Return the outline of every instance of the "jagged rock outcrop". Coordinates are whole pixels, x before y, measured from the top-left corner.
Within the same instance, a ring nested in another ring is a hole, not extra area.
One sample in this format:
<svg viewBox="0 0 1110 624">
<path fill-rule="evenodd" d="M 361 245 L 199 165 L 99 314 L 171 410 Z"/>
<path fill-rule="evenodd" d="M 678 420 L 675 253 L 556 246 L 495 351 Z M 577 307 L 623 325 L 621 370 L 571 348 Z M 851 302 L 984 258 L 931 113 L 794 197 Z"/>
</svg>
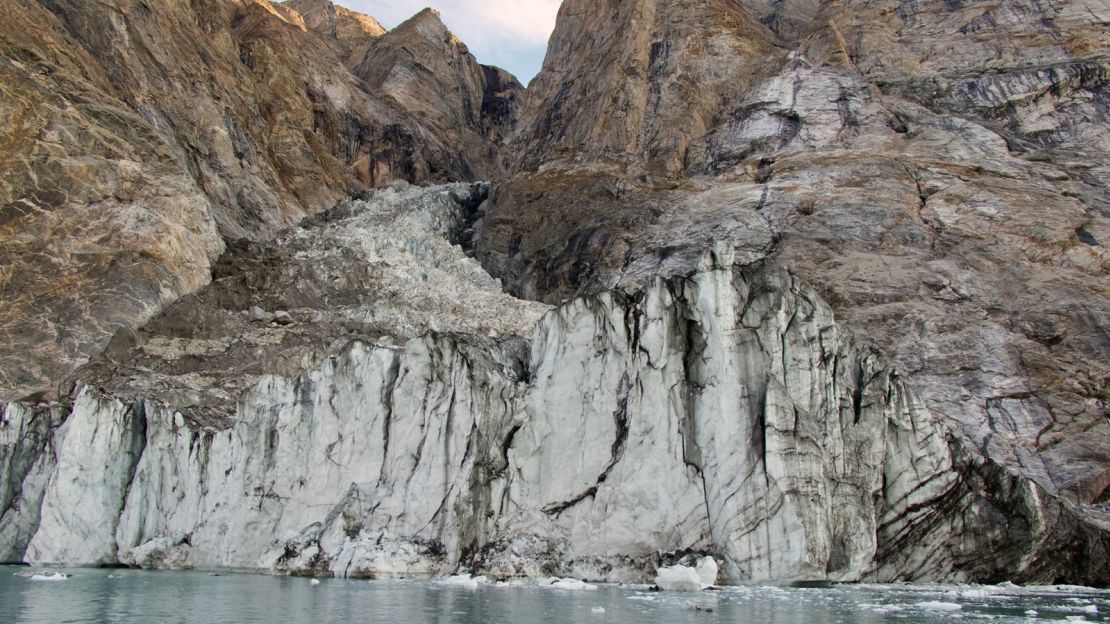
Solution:
<svg viewBox="0 0 1110 624">
<path fill-rule="evenodd" d="M 330 0 L 288 0 L 275 8 L 282 9 L 290 9 L 287 14 L 293 19 L 300 18 L 307 28 L 325 40 L 331 42 L 338 47 L 341 57 L 349 62 L 350 57 L 372 44 L 373 39 L 384 35 L 388 32 L 376 19 L 371 16 L 358 13 L 341 6 L 334 5 Z"/>
<path fill-rule="evenodd" d="M 458 147 L 459 167 L 473 167 L 473 175 L 481 176 L 499 172 L 496 166 L 473 166 L 500 162 L 499 149 L 516 124 L 516 111 L 523 96 L 523 88 L 511 74 L 497 68 L 479 65 L 463 43 L 448 30 L 435 10 L 425 9 L 393 30 L 377 39 L 361 55 L 351 58 L 352 71 L 364 81 L 367 89 L 384 95 L 402 107 L 430 131 L 442 133 L 446 136 L 457 135 L 462 128 L 463 139 Z"/>
<path fill-rule="evenodd" d="M 1106 582 L 1107 527 L 965 449 L 897 374 L 876 355 L 857 349 L 813 288 L 772 263 L 738 264 L 732 249 L 720 244 L 687 276 L 653 280 L 637 293 L 608 292 L 575 300 L 553 309 L 509 298 L 455 245 L 486 188 L 459 185 L 440 189 L 395 189 L 336 209 L 229 263 L 240 268 L 172 309 L 128 343 L 115 344 L 108 360 L 87 366 L 70 408 L 38 411 L 13 403 L 3 411 L 3 534 L 8 555 L 38 563 L 126 564 L 152 568 L 233 567 L 289 573 L 379 578 L 441 576 L 464 566 L 500 577 L 560 574 L 597 580 L 649 580 L 658 565 L 694 551 L 719 557 L 729 581 L 988 580 Z M 305 306 L 347 293 L 351 299 L 280 316 L 241 307 L 288 299 L 306 287 Z M 293 363 L 264 371 L 247 366 L 251 361 Z M 442 283 L 446 288 L 419 293 L 416 283 Z"/>
<path fill-rule="evenodd" d="M 392 36 L 378 31 L 373 20 L 318 1 L 278 5 L 262 0 L 210 0 L 191 2 L 12 0 L 0 10 L 0 198 L 0 399 L 57 395 L 59 384 L 77 367 L 98 353 L 117 330 L 137 328 L 179 297 L 206 285 L 226 240 L 264 238 L 339 201 L 398 179 L 421 183 L 494 178 L 501 169 L 496 146 L 515 117 L 520 85 L 499 70 L 480 66 L 431 14 L 419 19 L 420 24 L 435 24 L 423 46 L 408 32 Z M 402 68 L 369 82 L 344 61 L 359 50 L 368 66 Z M 402 39 L 410 66 L 367 51 Z M 456 115 L 435 117 L 412 103 L 431 102 Z"/>
<path fill-rule="evenodd" d="M 686 275 L 715 240 L 735 247 L 741 263 L 771 259 L 814 286 L 861 343 L 886 355 L 928 407 L 947 418 L 966 448 L 1038 483 L 1048 495 L 1080 505 L 1096 517 L 1110 494 L 1110 331 L 1109 196 L 1106 189 L 1107 16 L 1083 3 L 887 2 L 586 2 L 564 2 L 545 66 L 530 90 L 514 145 L 512 177 L 496 188 L 479 224 L 476 247 L 483 264 L 520 296 L 553 302 L 612 289 L 635 291 L 660 275 Z"/>
</svg>

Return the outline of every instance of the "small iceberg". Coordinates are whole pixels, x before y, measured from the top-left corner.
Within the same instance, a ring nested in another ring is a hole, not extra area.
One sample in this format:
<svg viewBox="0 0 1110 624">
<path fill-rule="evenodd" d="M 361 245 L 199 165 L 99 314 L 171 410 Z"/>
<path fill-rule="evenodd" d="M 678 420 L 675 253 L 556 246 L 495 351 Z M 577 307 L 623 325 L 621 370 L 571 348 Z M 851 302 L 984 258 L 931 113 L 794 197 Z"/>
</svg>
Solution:
<svg viewBox="0 0 1110 624">
<path fill-rule="evenodd" d="M 321 584 L 321 581 L 318 579 L 311 579 L 309 583 L 313 586 L 317 586 Z"/>
<path fill-rule="evenodd" d="M 693 592 L 705 590 L 716 585 L 719 569 L 715 560 L 711 557 L 705 557 L 699 561 L 695 567 L 680 565 L 658 568 L 654 584 L 662 591 Z"/>
<path fill-rule="evenodd" d="M 958 604 L 954 603 L 935 601 L 926 602 L 918 603 L 917 606 L 923 609 L 937 611 L 958 611 L 962 610 L 962 606 Z"/>
<path fill-rule="evenodd" d="M 34 572 L 22 570 L 12 575 L 17 577 L 24 578 L 30 581 L 46 581 L 50 582 L 55 581 L 64 581 L 69 579 L 70 575 L 59 572 Z"/>
<path fill-rule="evenodd" d="M 479 586 L 491 583 L 488 578 L 484 576 L 472 576 L 468 574 L 462 574 L 449 577 L 442 580 L 438 583 L 445 586 L 456 587 L 467 589 L 478 589 Z"/>
<path fill-rule="evenodd" d="M 540 582 L 539 585 L 547 588 L 572 591 L 593 591 L 599 588 L 596 586 L 576 579 L 551 577 Z"/>
</svg>

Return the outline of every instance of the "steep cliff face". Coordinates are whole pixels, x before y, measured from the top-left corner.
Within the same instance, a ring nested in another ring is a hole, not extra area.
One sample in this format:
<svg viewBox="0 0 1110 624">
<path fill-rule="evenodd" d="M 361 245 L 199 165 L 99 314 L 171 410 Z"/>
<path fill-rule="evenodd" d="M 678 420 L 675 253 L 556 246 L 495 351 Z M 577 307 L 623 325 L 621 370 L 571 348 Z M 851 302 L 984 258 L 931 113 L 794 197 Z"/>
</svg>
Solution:
<svg viewBox="0 0 1110 624">
<path fill-rule="evenodd" d="M 1106 16 L 1084 3 L 655 1 L 565 1 L 544 69 L 526 96 L 511 75 L 479 65 L 429 10 L 393 30 L 322 1 L 204 0 L 172 4 L 14 0 L 0 7 L 0 157 L 6 171 L 0 190 L 0 402 L 0 424 L 0 560 L 173 568 L 225 566 L 285 573 L 381 578 L 441 576 L 463 567 L 501 577 L 559 574 L 596 580 L 647 581 L 658 566 L 691 553 L 715 555 L 730 581 L 999 581 L 1110 584 L 1110 418 L 1107 153 Z M 502 181 L 417 188 L 404 183 L 501 177 Z"/>
<path fill-rule="evenodd" d="M 407 62 L 423 71 L 395 72 L 370 82 L 350 71 L 344 60 L 361 50 L 358 63 L 399 66 L 396 60 L 366 60 L 367 49 L 411 36 L 384 34 L 373 20 L 317 1 L 277 6 L 263 0 L 209 0 L 189 2 L 18 0 L 0 6 L 0 164 L 5 172 L 0 189 L 0 397 L 10 399 L 41 392 L 53 397 L 67 375 L 102 349 L 115 331 L 139 326 L 176 299 L 205 285 L 226 240 L 267 238 L 309 214 L 396 179 L 414 182 L 491 179 L 501 170 L 495 148 L 512 120 L 520 89 L 514 80 L 479 64 L 439 25 L 426 46 L 410 45 Z M 412 103 L 430 101 L 455 116 L 433 115 Z"/>
<path fill-rule="evenodd" d="M 600 3 L 564 2 L 545 68 L 527 96 L 511 179 L 497 187 L 480 223 L 477 248 L 484 264 L 521 296 L 553 302 L 610 289 L 637 290 L 658 275 L 685 275 L 714 241 L 727 241 L 743 262 L 771 259 L 813 285 L 860 342 L 885 354 L 930 408 L 948 418 L 965 444 L 1054 495 L 1091 508 L 1107 499 L 1110 482 L 1110 367 L 1107 235 L 1110 227 L 1106 186 L 1106 17 L 1083 3 L 685 2 Z M 716 48 L 683 27 L 686 15 L 701 22 Z"/>
<path fill-rule="evenodd" d="M 636 293 L 607 292 L 552 308 L 509 298 L 451 240 L 485 193 L 481 185 L 384 191 L 367 202 L 337 208 L 274 244 L 235 257 L 260 260 L 216 282 L 82 372 L 82 382 L 68 410 L 38 410 L 9 404 L 2 420 L 4 529 L 6 556 L 38 563 L 126 564 L 152 568 L 231 567 L 290 573 L 380 578 L 440 576 L 463 566 L 500 577 L 560 574 L 597 580 L 640 581 L 651 578 L 656 566 L 691 551 L 719 556 L 730 581 L 1001 580 L 1106 583 L 1107 517 L 1096 520 L 966 450 L 897 374 L 875 354 L 858 350 L 815 290 L 771 262 L 740 266 L 728 245 L 720 245 L 688 276 L 654 280 Z M 320 309 L 294 308 L 287 316 L 240 308 L 281 300 L 316 282 L 303 301 Z M 416 292 L 412 280 L 456 287 Z M 265 371 L 249 365 L 281 362 Z"/>
<path fill-rule="evenodd" d="M 610 166 L 612 172 L 634 177 L 644 172 L 670 178 L 680 174 L 690 140 L 707 132 L 721 108 L 742 95 L 785 54 L 774 46 L 755 13 L 743 4 L 728 0 L 660 2 L 656 0 L 612 1 L 599 2 L 564 2 L 542 71 L 535 79 L 522 117 L 521 140 L 513 153 L 519 168 L 533 170 L 543 165 L 585 163 Z"/>
</svg>

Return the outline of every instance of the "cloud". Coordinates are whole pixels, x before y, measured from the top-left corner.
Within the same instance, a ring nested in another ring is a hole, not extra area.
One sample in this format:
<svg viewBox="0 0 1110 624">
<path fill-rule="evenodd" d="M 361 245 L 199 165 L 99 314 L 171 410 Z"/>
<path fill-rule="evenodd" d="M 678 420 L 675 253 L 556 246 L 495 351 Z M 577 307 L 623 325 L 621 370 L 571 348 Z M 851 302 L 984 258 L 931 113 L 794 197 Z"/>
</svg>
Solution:
<svg viewBox="0 0 1110 624">
<path fill-rule="evenodd" d="M 561 0 L 338 0 L 337 3 L 373 16 L 388 28 L 395 26 L 428 6 L 439 10 L 445 23 L 471 50 L 480 61 L 505 67 L 526 82 L 539 70 L 550 34 L 553 28 Z"/>
</svg>

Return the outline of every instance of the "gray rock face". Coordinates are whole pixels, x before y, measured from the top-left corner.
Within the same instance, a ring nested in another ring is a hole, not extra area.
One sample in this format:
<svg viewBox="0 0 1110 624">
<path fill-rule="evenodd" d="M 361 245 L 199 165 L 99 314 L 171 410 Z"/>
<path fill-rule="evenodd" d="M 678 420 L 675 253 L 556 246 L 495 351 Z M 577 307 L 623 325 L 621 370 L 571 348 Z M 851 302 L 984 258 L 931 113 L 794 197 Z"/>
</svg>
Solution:
<svg viewBox="0 0 1110 624">
<path fill-rule="evenodd" d="M 1107 108 L 1105 10 L 1084 3 L 886 2 L 674 2 L 565 2 L 543 71 L 528 94 L 515 144 L 512 177 L 495 188 L 476 237 L 481 262 L 520 296 L 552 303 L 612 289 L 635 292 L 658 276 L 687 275 L 714 241 L 728 242 L 742 263 L 771 260 L 813 286 L 860 343 L 884 354 L 929 407 L 953 426 L 963 444 L 1011 471 L 1036 481 L 1046 492 L 1095 512 L 1110 494 L 1110 369 L 1108 263 Z"/>
<path fill-rule="evenodd" d="M 259 306 L 307 271 L 367 265 L 365 258 L 317 255 L 335 248 L 333 236 L 370 237 L 360 253 L 379 255 L 395 268 L 372 272 L 364 292 L 397 287 L 422 271 L 442 271 L 444 289 L 472 281 L 466 302 L 504 296 L 448 238 L 466 221 L 464 206 L 484 187 L 386 190 L 369 202 L 336 209 L 283 238 L 290 255 L 270 260 L 271 282 L 216 282 L 198 295 L 192 323 L 155 325 L 118 349 L 128 356 L 90 366 L 67 414 L 7 406 L 3 422 L 5 511 L 0 526 L 23 527 L 7 541 L 8 552 L 36 563 L 121 563 L 149 567 L 235 567 L 287 573 L 380 578 L 441 576 L 462 566 L 501 577 L 559 574 L 594 580 L 648 580 L 659 566 L 693 551 L 718 556 L 730 581 L 875 580 L 988 580 L 1106 582 L 1107 526 L 965 449 L 895 371 L 875 354 L 859 350 L 814 289 L 772 262 L 741 265 L 728 245 L 717 246 L 688 276 L 654 280 L 636 293 L 609 292 L 572 301 L 553 309 L 511 299 L 486 336 L 467 327 L 490 303 L 450 313 L 449 292 L 433 294 L 443 322 L 459 323 L 453 333 L 389 334 L 392 347 L 357 336 L 297 371 L 222 371 L 225 389 L 243 388 L 227 414 L 187 393 L 217 392 L 181 354 L 207 347 L 205 362 L 231 362 L 241 348 L 211 334 L 230 291 L 246 291 Z M 270 344 L 300 342 L 304 354 L 333 339 L 327 331 L 305 332 L 294 325 L 268 327 Z M 350 318 L 381 305 L 370 298 L 332 313 Z M 168 327 L 178 327 L 174 352 L 162 342 Z M 381 328 L 404 326 L 386 316 Z M 520 335 L 534 326 L 529 348 Z"/>
</svg>

